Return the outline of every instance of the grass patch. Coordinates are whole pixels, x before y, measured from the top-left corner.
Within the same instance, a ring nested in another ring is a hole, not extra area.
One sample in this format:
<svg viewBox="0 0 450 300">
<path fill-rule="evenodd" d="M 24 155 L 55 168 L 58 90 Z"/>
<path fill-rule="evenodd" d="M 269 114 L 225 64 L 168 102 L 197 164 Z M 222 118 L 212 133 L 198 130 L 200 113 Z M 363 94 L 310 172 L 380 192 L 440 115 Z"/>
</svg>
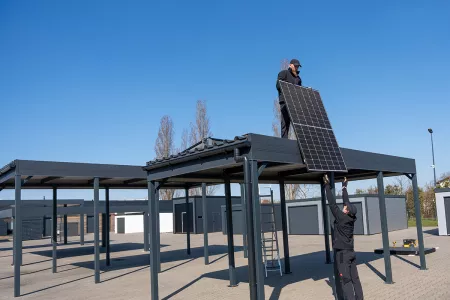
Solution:
<svg viewBox="0 0 450 300">
<path fill-rule="evenodd" d="M 426 219 L 422 219 L 422 226 L 425 227 L 437 227 L 438 225 L 438 224 L 437 220 L 433 219 L 428 219 L 424 218 Z M 415 227 L 416 225 L 416 220 L 415 218 L 413 219 L 409 219 L 408 222 L 408 226 L 411 227 Z"/>
</svg>

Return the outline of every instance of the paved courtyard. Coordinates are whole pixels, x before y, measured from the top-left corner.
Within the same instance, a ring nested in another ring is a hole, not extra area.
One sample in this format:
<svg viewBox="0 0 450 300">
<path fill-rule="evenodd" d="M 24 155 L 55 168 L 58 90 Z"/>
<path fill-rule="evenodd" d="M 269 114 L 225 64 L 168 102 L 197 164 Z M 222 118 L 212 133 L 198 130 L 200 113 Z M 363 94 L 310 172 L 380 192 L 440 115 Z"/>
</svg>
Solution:
<svg viewBox="0 0 450 300">
<path fill-rule="evenodd" d="M 58 274 L 53 274 L 51 270 L 51 250 L 50 239 L 24 242 L 24 249 L 22 273 L 22 299 L 149 299 L 150 285 L 149 266 L 149 254 L 143 251 L 143 234 L 111 235 L 112 265 L 107 268 L 102 260 L 101 284 L 94 284 L 93 269 L 93 235 L 86 235 L 86 245 L 80 246 L 76 238 L 69 238 L 69 245 L 59 245 L 58 250 Z M 191 235 L 192 256 L 185 255 L 185 235 L 161 234 L 161 272 L 159 276 L 160 299 L 249 299 L 249 293 L 246 260 L 243 256 L 241 236 L 235 236 L 236 252 L 236 272 L 240 286 L 233 288 L 228 287 L 228 267 L 226 237 L 220 233 L 210 234 L 210 265 L 205 267 L 203 257 L 203 235 Z M 365 236 L 356 236 L 358 267 L 366 299 L 450 299 L 450 237 L 439 237 L 435 228 L 425 228 L 425 246 L 440 247 L 435 253 L 427 255 L 428 270 L 422 271 L 418 269 L 419 257 L 392 257 L 392 265 L 394 284 L 388 285 L 383 282 L 384 264 L 382 256 L 373 254 L 373 249 L 381 246 L 381 235 Z M 290 236 L 290 246 L 292 274 L 281 277 L 276 273 L 271 273 L 265 282 L 266 299 L 334 299 L 330 284 L 333 266 L 325 264 L 325 257 L 323 236 Z M 11 299 L 13 294 L 12 242 L 8 240 L 0 240 L 0 299 Z M 400 243 L 403 238 L 416 238 L 415 228 L 390 233 L 390 242 L 396 240 Z"/>
</svg>

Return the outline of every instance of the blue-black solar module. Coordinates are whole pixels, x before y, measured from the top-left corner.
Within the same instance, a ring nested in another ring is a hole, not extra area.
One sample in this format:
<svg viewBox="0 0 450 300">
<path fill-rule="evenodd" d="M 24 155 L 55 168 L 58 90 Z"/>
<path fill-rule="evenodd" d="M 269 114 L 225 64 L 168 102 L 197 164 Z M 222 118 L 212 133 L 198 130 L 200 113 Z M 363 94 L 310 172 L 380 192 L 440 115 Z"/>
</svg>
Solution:
<svg viewBox="0 0 450 300">
<path fill-rule="evenodd" d="M 318 91 L 313 89 L 296 85 L 281 81 L 279 81 L 284 99 L 289 113 L 294 131 L 296 135 L 303 158 L 307 167 L 308 171 L 329 171 L 348 172 L 341 153 L 340 149 L 333 131 L 320 95 Z"/>
</svg>

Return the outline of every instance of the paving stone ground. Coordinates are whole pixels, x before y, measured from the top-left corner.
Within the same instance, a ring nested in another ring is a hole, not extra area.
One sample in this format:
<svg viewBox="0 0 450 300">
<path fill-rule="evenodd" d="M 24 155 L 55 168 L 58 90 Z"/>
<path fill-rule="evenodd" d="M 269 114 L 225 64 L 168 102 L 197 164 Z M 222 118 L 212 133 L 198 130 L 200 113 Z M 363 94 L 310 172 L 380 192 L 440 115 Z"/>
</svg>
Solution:
<svg viewBox="0 0 450 300">
<path fill-rule="evenodd" d="M 150 299 L 149 253 L 143 251 L 143 234 L 133 234 L 121 235 L 111 234 L 112 266 L 107 268 L 102 260 L 101 284 L 95 284 L 93 274 L 93 235 L 86 235 L 86 245 L 80 246 L 76 238 L 69 238 L 69 245 L 58 245 L 58 273 L 53 275 L 51 267 L 51 247 L 49 239 L 24 242 L 24 249 L 21 287 L 22 299 Z M 191 235 L 192 256 L 185 255 L 185 235 L 161 234 L 161 272 L 159 276 L 159 290 L 161 299 L 249 299 L 247 260 L 243 256 L 241 236 L 235 236 L 236 252 L 236 270 L 239 286 L 232 288 L 228 287 L 228 266 L 226 237 L 219 232 L 209 235 L 211 265 L 205 266 L 203 256 L 203 235 Z M 425 246 L 438 247 L 436 252 L 426 256 L 428 271 L 419 270 L 420 257 L 410 256 L 391 257 L 394 285 L 385 284 L 382 278 L 384 273 L 384 261 L 382 256 L 373 254 L 373 250 L 382 246 L 381 235 L 363 236 L 356 236 L 356 245 L 358 268 L 366 299 L 450 299 L 450 237 L 438 237 L 436 228 L 425 228 Z M 325 265 L 324 236 L 289 236 L 292 274 L 281 277 L 275 273 L 270 273 L 265 282 L 265 298 L 270 300 L 283 299 L 334 299 L 331 286 L 332 278 L 332 265 Z M 0 239 L 0 299 L 13 299 L 12 241 Z M 390 241 L 400 241 L 404 238 L 416 238 L 415 228 L 390 233 Z"/>
</svg>

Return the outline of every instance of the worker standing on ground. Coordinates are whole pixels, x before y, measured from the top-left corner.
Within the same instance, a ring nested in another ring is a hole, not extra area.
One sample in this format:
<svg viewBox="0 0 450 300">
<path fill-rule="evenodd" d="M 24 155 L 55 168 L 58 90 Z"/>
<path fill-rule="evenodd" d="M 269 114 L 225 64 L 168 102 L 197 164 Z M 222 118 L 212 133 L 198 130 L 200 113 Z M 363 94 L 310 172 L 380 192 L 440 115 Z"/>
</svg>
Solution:
<svg viewBox="0 0 450 300">
<path fill-rule="evenodd" d="M 332 242 L 335 255 L 334 260 L 338 270 L 342 284 L 345 299 L 350 300 L 363 300 L 363 293 L 361 283 L 359 279 L 356 263 L 356 258 L 354 250 L 354 224 L 356 220 L 356 214 L 357 210 L 355 206 L 349 202 L 349 199 L 347 189 L 347 180 L 345 177 L 342 185 L 343 207 L 341 211 L 336 203 L 336 199 L 332 193 L 330 188 L 328 176 L 324 176 L 325 189 L 331 211 L 335 218 L 334 225 L 334 237 Z"/>
<path fill-rule="evenodd" d="M 299 69 L 301 66 L 300 62 L 296 59 L 292 59 L 290 62 L 289 69 L 280 71 L 277 78 L 276 87 L 278 91 L 280 108 L 281 114 L 281 138 L 288 138 L 289 129 L 291 121 L 289 116 L 281 88 L 279 84 L 279 80 L 287 82 L 293 84 L 302 86 L 302 81 L 299 75 Z"/>
</svg>

